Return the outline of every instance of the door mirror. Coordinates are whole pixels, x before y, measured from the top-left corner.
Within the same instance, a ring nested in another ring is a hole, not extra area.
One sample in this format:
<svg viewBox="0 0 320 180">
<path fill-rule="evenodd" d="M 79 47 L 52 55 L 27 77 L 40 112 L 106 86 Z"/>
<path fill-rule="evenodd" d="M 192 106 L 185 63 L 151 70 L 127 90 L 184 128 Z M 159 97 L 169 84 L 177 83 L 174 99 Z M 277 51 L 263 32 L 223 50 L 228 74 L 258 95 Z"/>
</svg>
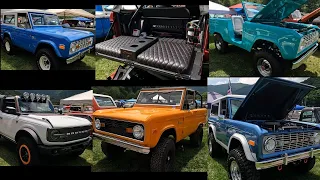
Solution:
<svg viewBox="0 0 320 180">
<path fill-rule="evenodd" d="M 64 113 L 62 111 L 62 109 L 58 109 L 58 113 L 60 114 Z"/>
<path fill-rule="evenodd" d="M 16 108 L 8 106 L 7 106 L 5 110 L 6 113 L 10 114 L 19 115 L 16 111 Z"/>
</svg>

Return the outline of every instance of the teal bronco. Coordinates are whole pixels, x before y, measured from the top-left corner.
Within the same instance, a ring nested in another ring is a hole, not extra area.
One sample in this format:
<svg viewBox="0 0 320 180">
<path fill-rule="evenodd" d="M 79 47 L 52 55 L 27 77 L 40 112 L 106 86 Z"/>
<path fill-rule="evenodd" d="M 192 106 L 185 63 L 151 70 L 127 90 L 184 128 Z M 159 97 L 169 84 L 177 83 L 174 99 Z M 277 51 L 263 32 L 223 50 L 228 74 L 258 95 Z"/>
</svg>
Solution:
<svg viewBox="0 0 320 180">
<path fill-rule="evenodd" d="M 260 76 L 280 76 L 290 69 L 295 69 L 303 65 L 304 61 L 316 51 L 318 47 L 318 43 L 320 28 L 314 25 L 286 22 L 282 22 L 282 20 L 290 15 L 294 11 L 307 2 L 307 0 L 272 0 L 266 5 L 246 2 L 242 2 L 245 16 L 234 15 L 229 18 L 213 18 L 210 22 L 210 34 L 214 34 L 214 38 L 216 49 L 221 53 L 226 53 L 229 44 L 237 46 L 247 51 L 254 53 L 254 68 Z"/>
</svg>

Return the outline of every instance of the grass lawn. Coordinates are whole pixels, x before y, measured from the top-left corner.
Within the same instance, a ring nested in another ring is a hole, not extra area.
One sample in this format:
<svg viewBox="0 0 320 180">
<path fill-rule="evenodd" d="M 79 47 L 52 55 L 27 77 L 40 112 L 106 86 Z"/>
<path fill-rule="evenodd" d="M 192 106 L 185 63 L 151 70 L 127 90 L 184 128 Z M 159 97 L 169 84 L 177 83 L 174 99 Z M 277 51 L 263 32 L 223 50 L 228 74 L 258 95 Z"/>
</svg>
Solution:
<svg viewBox="0 0 320 180">
<path fill-rule="evenodd" d="M 125 152 L 122 158 L 114 161 L 108 160 L 104 154 L 101 150 L 100 140 L 94 138 L 93 145 L 93 149 L 95 165 L 92 167 L 92 171 L 99 172 L 104 171 L 130 172 L 137 171 L 142 172 L 146 172 L 150 171 L 149 166 L 149 156 L 137 153 L 130 151 Z M 208 167 L 207 164 L 208 159 L 207 136 L 207 129 L 204 129 L 204 133 L 202 146 L 199 148 L 190 147 L 189 140 L 187 139 L 183 140 L 176 145 L 176 158 L 175 171 L 182 172 L 206 172 Z"/>
<path fill-rule="evenodd" d="M 96 70 L 95 68 L 96 76 L 96 80 L 106 80 L 111 74 L 112 73 L 116 70 L 117 70 L 118 66 L 123 64 L 118 62 L 109 60 L 104 58 L 96 57 L 97 61 L 96 62 Z"/>
<path fill-rule="evenodd" d="M 210 70 L 209 75 L 210 77 L 233 76 L 256 76 L 253 69 L 253 59 L 252 61 L 253 56 L 252 54 L 242 49 L 232 45 L 229 45 L 228 52 L 224 54 L 219 54 L 215 48 L 213 40 L 213 36 L 210 36 L 209 44 L 210 52 L 210 66 L 209 64 Z M 299 76 L 301 77 L 320 76 L 320 50 L 319 50 L 304 63 L 308 66 L 305 70 L 300 68 L 290 71 L 284 76 Z"/>
<path fill-rule="evenodd" d="M 53 158 L 43 157 L 43 165 L 64 166 L 91 166 L 93 163 L 93 154 L 91 149 L 87 149 L 81 156 L 73 158 L 67 156 L 55 157 Z M 15 144 L 10 141 L 3 138 L 0 138 L 0 166 L 19 166 L 18 160 L 18 156 L 16 152 L 16 144 Z"/>
<path fill-rule="evenodd" d="M 25 51 L 21 49 L 17 49 L 15 54 L 10 56 L 6 54 L 2 46 L 1 48 L 1 70 L 37 70 L 37 67 L 35 57 L 32 53 Z M 85 58 L 81 61 L 79 61 L 72 63 L 68 65 L 64 65 L 60 68 L 63 70 L 94 70 L 95 68 L 96 57 L 93 52 L 89 54 L 86 54 Z"/>
</svg>

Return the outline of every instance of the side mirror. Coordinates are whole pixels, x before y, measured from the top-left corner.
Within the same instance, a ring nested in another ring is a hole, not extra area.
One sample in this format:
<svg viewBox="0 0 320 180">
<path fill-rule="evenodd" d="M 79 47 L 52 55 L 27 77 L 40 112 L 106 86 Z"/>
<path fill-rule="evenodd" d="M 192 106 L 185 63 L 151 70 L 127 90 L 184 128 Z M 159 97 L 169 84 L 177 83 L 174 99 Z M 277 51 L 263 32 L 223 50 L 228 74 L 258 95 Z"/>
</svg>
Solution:
<svg viewBox="0 0 320 180">
<path fill-rule="evenodd" d="M 9 114 L 11 114 L 20 115 L 16 112 L 16 108 L 8 106 L 5 108 L 5 112 Z"/>
<path fill-rule="evenodd" d="M 62 109 L 58 109 L 58 113 L 61 114 L 63 113 Z"/>
</svg>

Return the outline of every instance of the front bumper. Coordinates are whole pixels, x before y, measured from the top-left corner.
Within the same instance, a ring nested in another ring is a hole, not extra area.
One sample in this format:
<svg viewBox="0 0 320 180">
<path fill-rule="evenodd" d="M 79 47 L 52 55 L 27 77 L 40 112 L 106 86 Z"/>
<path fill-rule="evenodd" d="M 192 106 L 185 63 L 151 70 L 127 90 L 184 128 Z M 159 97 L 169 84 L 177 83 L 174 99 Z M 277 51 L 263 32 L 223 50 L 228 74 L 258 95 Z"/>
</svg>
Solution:
<svg viewBox="0 0 320 180">
<path fill-rule="evenodd" d="M 304 60 L 306 60 L 313 54 L 317 51 L 318 47 L 318 43 L 317 42 L 315 46 L 314 46 L 308 51 L 295 61 L 293 62 L 292 69 L 296 69 L 301 66 L 304 62 Z"/>
<path fill-rule="evenodd" d="M 310 151 L 301 153 L 288 156 L 289 155 L 285 154 L 284 157 L 279 158 L 265 161 L 257 162 L 255 164 L 257 170 L 265 169 L 281 165 L 286 165 L 291 162 L 308 158 L 313 157 L 318 154 L 320 154 L 320 149 L 315 149 L 317 150 L 311 149 Z"/>
<path fill-rule="evenodd" d="M 83 51 L 79 52 L 75 55 L 67 59 L 66 60 L 66 64 L 70 64 L 78 60 L 82 57 L 86 55 L 84 54 L 88 52 L 89 54 L 90 52 L 94 47 L 92 47 L 94 46 L 90 47 L 87 49 Z"/>
<path fill-rule="evenodd" d="M 69 154 L 73 152 L 83 150 L 87 148 L 87 147 L 91 145 L 92 141 L 92 137 L 89 137 L 87 140 L 71 144 L 61 146 L 57 145 L 52 146 L 40 145 L 38 146 L 41 154 L 45 154 L 54 156 L 58 155 Z"/>
<path fill-rule="evenodd" d="M 143 146 L 139 145 L 126 141 L 115 138 L 110 136 L 98 134 L 99 133 L 93 133 L 94 136 L 106 142 L 123 148 L 137 152 L 144 154 L 149 154 L 151 148 Z"/>
</svg>

